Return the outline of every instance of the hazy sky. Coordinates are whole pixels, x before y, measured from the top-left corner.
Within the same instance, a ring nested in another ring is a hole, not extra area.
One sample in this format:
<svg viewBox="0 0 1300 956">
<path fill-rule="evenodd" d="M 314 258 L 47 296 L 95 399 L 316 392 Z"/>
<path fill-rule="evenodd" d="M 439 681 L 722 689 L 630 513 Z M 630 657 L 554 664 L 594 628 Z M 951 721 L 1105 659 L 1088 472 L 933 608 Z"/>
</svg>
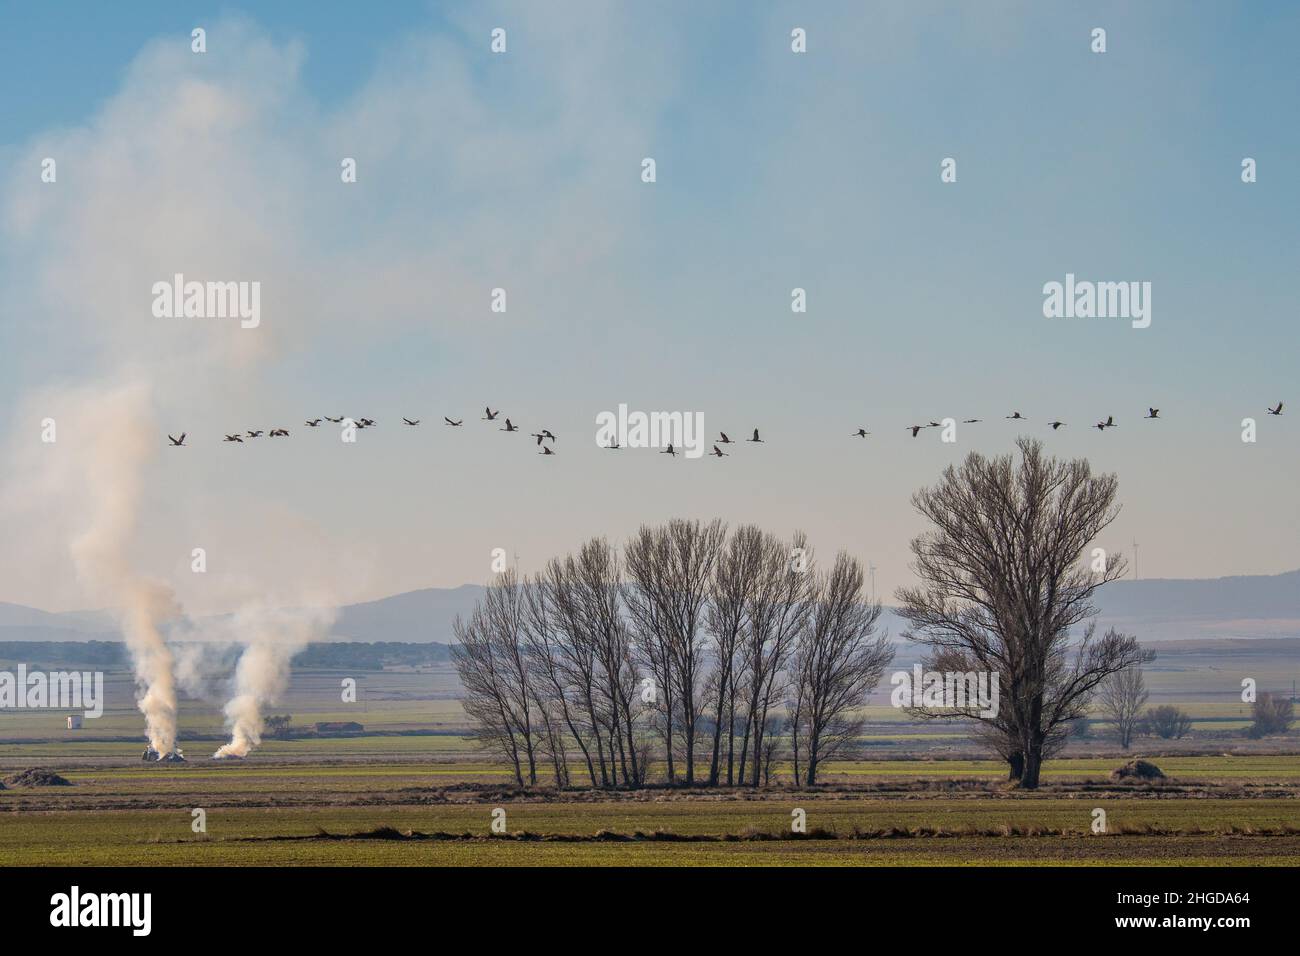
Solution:
<svg viewBox="0 0 1300 956">
<path fill-rule="evenodd" d="M 57 610 L 89 604 L 68 555 L 96 476 L 73 467 L 86 405 L 117 384 L 147 383 L 160 448 L 145 468 L 148 510 L 133 539 L 138 568 L 170 581 L 192 611 L 224 609 L 252 596 L 331 593 L 340 602 L 488 579 L 492 548 L 518 553 L 525 571 L 599 533 L 619 541 L 640 523 L 688 515 L 807 531 L 823 556 L 843 547 L 875 565 L 882 595 L 909 580 L 907 542 L 921 527 L 908 496 L 972 449 L 1002 454 L 1022 432 L 1119 475 L 1123 513 L 1102 545 L 1138 551 L 1143 578 L 1282 572 L 1300 565 L 1300 401 L 1296 320 L 1300 7 L 1285 3 L 1027 3 L 565 4 L 5 4 L 0 59 L 0 391 L 6 464 L 0 508 L 0 599 Z M 715 461 L 595 447 L 595 416 L 619 407 L 702 413 L 709 434 L 761 428 L 767 441 Z M 155 319 L 150 287 L 180 271 L 189 278 L 261 282 L 262 326 L 243 330 L 234 319 Z M 1152 283 L 1152 322 L 1043 318 L 1043 284 L 1066 277 Z M 554 458 L 478 419 L 487 402 L 526 427 L 557 433 Z M 377 418 L 352 446 L 302 420 L 328 414 Z M 912 440 L 906 424 L 983 417 L 945 445 L 933 429 Z M 222 444 L 223 431 L 289 427 L 289 440 Z M 193 547 L 207 549 L 208 574 L 190 573 Z M 340 182 L 342 158 L 357 159 L 358 183 Z M 507 289 L 508 312 L 489 311 L 492 288 Z M 507 53 L 489 52 L 492 28 L 507 30 Z M 190 30 L 207 29 L 207 53 L 191 53 Z M 44 417 L 60 423 L 55 445 L 40 442 Z M 792 28 L 806 29 L 808 53 L 790 52 Z M 807 289 L 808 312 L 791 313 L 792 288 Z M 1245 416 L 1259 420 L 1258 442 L 1240 441 Z M 943 158 L 956 158 L 957 183 L 939 182 Z M 1241 182 L 1242 158 L 1258 161 L 1258 183 Z M 1090 51 L 1092 28 L 1107 29 L 1107 53 Z M 164 432 L 189 432 L 187 448 L 165 448 Z M 657 182 L 641 182 L 642 158 L 657 160 Z M 57 160 L 57 182 L 41 182 L 43 158 Z M 1102 433 L 1087 426 L 1110 414 L 1121 426 Z"/>
</svg>

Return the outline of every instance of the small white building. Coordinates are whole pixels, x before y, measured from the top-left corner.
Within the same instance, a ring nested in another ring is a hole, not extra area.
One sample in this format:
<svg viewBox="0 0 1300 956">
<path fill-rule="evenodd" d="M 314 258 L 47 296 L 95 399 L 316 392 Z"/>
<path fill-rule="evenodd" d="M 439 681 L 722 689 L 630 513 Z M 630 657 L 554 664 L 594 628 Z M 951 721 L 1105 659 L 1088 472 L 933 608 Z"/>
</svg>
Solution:
<svg viewBox="0 0 1300 956">
<path fill-rule="evenodd" d="M 82 729 L 83 715 L 68 715 L 66 721 L 67 729 L 71 730 Z"/>
</svg>

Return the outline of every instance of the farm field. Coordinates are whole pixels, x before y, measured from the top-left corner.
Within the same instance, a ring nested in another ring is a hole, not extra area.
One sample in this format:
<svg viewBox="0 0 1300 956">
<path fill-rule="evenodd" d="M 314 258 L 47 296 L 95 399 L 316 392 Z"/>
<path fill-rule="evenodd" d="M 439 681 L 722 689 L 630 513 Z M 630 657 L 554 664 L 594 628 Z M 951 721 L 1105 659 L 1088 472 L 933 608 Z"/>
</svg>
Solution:
<svg viewBox="0 0 1300 956">
<path fill-rule="evenodd" d="M 610 795 L 542 789 L 532 792 L 482 782 L 491 764 L 376 760 L 354 756 L 327 764 L 287 763 L 267 756 L 230 765 L 197 763 L 173 767 L 75 766 L 58 770 L 72 786 L 0 791 L 0 865 L 195 865 L 666 864 L 767 865 L 780 863 L 885 865 L 1058 864 L 1297 865 L 1300 861 L 1300 756 L 1175 758 L 1167 762 L 1172 781 L 1161 787 L 1125 787 L 1105 782 L 1106 760 L 1062 760 L 1050 765 L 1044 790 L 1030 795 L 998 789 L 998 768 L 984 761 L 891 761 L 889 767 L 863 764 L 831 767 L 830 783 L 816 791 L 683 791 L 660 789 Z M 791 811 L 804 809 L 809 831 L 822 839 L 800 839 L 790 834 Z M 507 836 L 490 836 L 491 812 L 498 807 L 506 812 Z M 1107 834 L 1092 834 L 1093 811 L 1107 812 Z M 206 813 L 206 834 L 190 829 L 195 807 Z"/>
<path fill-rule="evenodd" d="M 1253 742 L 1240 732 L 1249 710 L 1220 692 L 1223 660 L 1212 655 L 1165 655 L 1158 682 L 1160 700 L 1176 703 L 1194 717 L 1192 734 L 1181 740 L 1140 739 L 1129 753 L 1119 749 L 1102 722 L 1046 765 L 1040 792 L 1006 791 L 1004 766 L 977 748 L 958 725 L 914 722 L 877 693 L 862 712 L 866 725 L 849 753 L 823 767 L 822 785 L 812 791 L 791 787 L 788 766 L 778 760 L 771 790 L 651 788 L 618 793 L 516 787 L 508 764 L 475 746 L 449 673 L 373 672 L 364 676 L 358 705 L 339 702 L 340 672 L 301 670 L 275 712 L 292 716 L 293 734 L 267 738 L 246 760 L 214 761 L 209 756 L 226 737 L 220 709 L 209 701 L 185 700 L 180 732 L 188 762 L 167 766 L 141 762 L 140 721 L 128 674 L 109 674 L 106 713 L 74 732 L 53 712 L 8 711 L 0 716 L 0 779 L 33 766 L 54 771 L 71 785 L 0 789 L 0 865 L 208 866 L 377 865 L 937 865 L 1300 865 L 1300 742 L 1295 735 Z M 1118 785 L 1109 780 L 1114 768 L 1137 755 L 1155 762 L 1168 777 L 1158 785 Z M 361 724 L 361 731 L 326 733 L 312 729 L 320 722 Z M 791 812 L 805 810 L 808 835 L 791 834 Z M 491 834 L 491 813 L 505 810 L 506 834 Z M 1107 833 L 1092 833 L 1095 809 L 1106 812 Z M 192 831 L 193 810 L 205 811 L 206 833 Z"/>
</svg>

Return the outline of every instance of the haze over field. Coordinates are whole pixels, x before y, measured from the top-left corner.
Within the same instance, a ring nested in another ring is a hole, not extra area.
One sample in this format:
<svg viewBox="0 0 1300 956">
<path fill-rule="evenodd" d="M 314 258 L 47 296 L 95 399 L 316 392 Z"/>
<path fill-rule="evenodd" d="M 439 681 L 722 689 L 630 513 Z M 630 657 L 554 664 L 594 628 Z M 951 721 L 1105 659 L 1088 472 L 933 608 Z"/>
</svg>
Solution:
<svg viewBox="0 0 1300 956">
<path fill-rule="evenodd" d="M 1136 634 L 1144 641 L 1300 637 L 1300 570 L 1272 576 L 1244 576 L 1204 580 L 1146 580 L 1113 582 L 1100 592 L 1101 624 Z M 428 588 L 339 608 L 327 640 L 452 643 L 452 621 L 457 615 L 468 616 L 485 591 L 481 585 L 466 584 L 454 589 Z M 0 603 L 0 641 L 29 641 L 119 639 L 110 615 L 102 612 L 52 613 L 19 605 Z M 905 624 L 890 610 L 887 595 L 882 623 L 895 639 L 901 636 Z M 201 633 L 180 633 L 182 639 L 203 639 Z M 234 638 L 232 630 L 223 636 Z"/>
<path fill-rule="evenodd" d="M 310 586 L 342 604 L 487 578 L 493 548 L 505 548 L 527 573 L 595 533 L 623 539 L 643 523 L 692 514 L 805 532 L 826 555 L 842 547 L 875 564 L 880 595 L 909 583 L 907 543 L 919 527 L 907 498 L 971 449 L 1004 454 L 1022 432 L 1120 477 L 1121 515 L 1102 546 L 1127 552 L 1139 541 L 1141 575 L 1186 578 L 1281 572 L 1298 566 L 1295 419 L 1263 417 L 1294 385 L 1298 359 L 1290 284 L 1297 190 L 1284 159 L 1300 152 L 1289 108 L 1300 95 L 1290 58 L 1297 11 L 1283 6 L 1221 16 L 1207 4 L 1107 7 L 1111 50 L 1096 57 L 1085 43 L 1094 13 L 1063 4 L 1012 4 L 1013 15 L 956 3 L 935 17 L 928 5 L 654 5 L 409 4 L 391 10 L 262 8 L 245 16 L 206 16 L 208 52 L 190 53 L 193 11 L 158 2 L 79 10 L 82 39 L 5 46 L 13 70 L 45 78 L 39 98 L 14 83 L 1 92 L 0 403 L 8 410 L 0 525 L 25 547 L 0 552 L 0 599 L 59 611 L 95 605 L 68 552 L 85 523 L 84 486 L 44 480 L 52 460 L 85 438 L 85 387 L 146 379 L 159 453 L 140 476 L 150 508 L 131 545 L 140 573 L 166 581 L 195 616 L 234 610 L 233 595 L 297 595 Z M 707 463 L 595 447 L 595 417 L 622 405 L 703 414 L 707 431 L 762 428 L 768 442 Z M 1152 283 L 1153 322 L 1146 330 L 1104 320 L 1043 318 L 1041 287 L 1068 274 Z M 153 316 L 151 287 L 176 275 L 261 282 L 261 324 Z M 486 404 L 559 436 L 549 459 L 477 419 Z M 371 415 L 380 422 L 353 447 L 300 422 L 321 415 Z M 903 428 L 947 415 L 979 418 L 951 446 Z M 294 433 L 274 444 L 222 445 L 221 433 L 282 425 Z M 60 35 L 57 10 L 26 10 L 30 35 Z M 499 22 L 510 25 L 510 54 L 493 58 L 485 38 Z M 795 19 L 812 39 L 806 56 L 788 49 Z M 1258 444 L 1238 440 L 1243 416 L 1261 418 Z M 39 443 L 45 417 L 61 423 L 57 447 Z M 192 547 L 210 554 L 206 577 L 189 573 Z M 341 157 L 357 159 L 357 183 L 339 182 Z M 1258 182 L 1239 181 L 1244 155 L 1259 160 Z M 491 289 L 508 289 L 509 311 L 490 312 Z M 941 159 L 958 160 L 957 182 L 939 182 Z M 657 182 L 639 181 L 643 157 L 658 159 Z M 40 181 L 43 158 L 58 159 L 58 183 Z M 807 290 L 808 312 L 791 314 L 794 287 Z M 185 431 L 187 448 L 164 448 L 165 434 Z M 1101 434 L 1088 425 L 1111 414 L 1120 426 Z"/>
</svg>

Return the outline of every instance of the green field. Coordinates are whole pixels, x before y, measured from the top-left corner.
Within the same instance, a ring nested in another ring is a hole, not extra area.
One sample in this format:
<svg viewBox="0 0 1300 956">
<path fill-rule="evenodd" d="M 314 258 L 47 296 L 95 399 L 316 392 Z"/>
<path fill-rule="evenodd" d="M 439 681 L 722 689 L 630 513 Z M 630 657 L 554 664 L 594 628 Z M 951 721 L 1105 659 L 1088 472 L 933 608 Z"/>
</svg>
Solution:
<svg viewBox="0 0 1300 956">
<path fill-rule="evenodd" d="M 463 804 L 352 806 L 231 806 L 205 800 L 207 834 L 191 832 L 193 801 L 151 798 L 151 809 L 42 809 L 0 817 L 0 865 L 290 865 L 504 863 L 842 863 L 973 864 L 1128 863 L 1297 865 L 1300 861 L 1300 826 L 1295 799 L 1140 799 L 1111 795 L 998 798 L 864 798 L 852 795 L 776 794 L 758 799 L 683 798 L 661 802 L 637 799 L 534 803 L 500 800 Z M 782 839 L 757 842 L 680 843 L 646 842 L 610 844 L 593 839 L 602 831 L 628 835 L 660 831 L 677 836 L 771 834 Z M 503 807 L 509 833 L 558 834 L 579 840 L 561 843 L 506 840 L 490 837 L 491 811 Z M 459 840 L 359 839 L 356 835 L 387 826 L 404 833 L 464 835 Z M 791 810 L 804 809 L 809 829 L 828 830 L 836 839 L 798 840 L 790 835 Z M 246 786 L 272 789 L 290 802 L 295 788 L 258 774 Z M 1107 811 L 1108 834 L 1090 833 L 1095 807 Z M 298 782 L 322 783 L 319 774 Z"/>
<path fill-rule="evenodd" d="M 1224 690 L 1227 655 L 1164 655 L 1165 668 L 1154 681 L 1161 703 L 1174 702 L 1195 717 L 1191 736 L 1175 742 L 1141 737 L 1130 752 L 1120 751 L 1102 723 L 1046 765 L 1040 792 L 1006 791 L 1004 766 L 978 749 L 958 725 L 914 722 L 876 697 L 863 711 L 865 728 L 848 753 L 824 766 L 821 786 L 813 791 L 792 787 L 787 766 L 778 762 L 772 790 L 683 790 L 661 786 L 634 793 L 557 792 L 547 784 L 521 791 L 504 761 L 475 747 L 447 673 L 368 673 L 357 705 L 341 704 L 336 672 L 297 673 L 286 699 L 269 712 L 292 715 L 296 734 L 267 741 L 244 761 L 216 762 L 209 756 L 225 738 L 216 702 L 183 701 L 181 736 L 189 761 L 175 766 L 141 762 L 140 724 L 127 674 L 116 674 L 105 715 L 71 732 L 57 713 L 10 711 L 0 714 L 0 778 L 30 766 L 54 770 L 72 786 L 0 789 L 0 865 L 431 865 L 898 865 L 1300 865 L 1300 736 L 1253 741 L 1241 734 L 1249 711 Z M 1154 760 L 1169 778 L 1157 786 L 1113 784 L 1110 772 L 1135 755 Z M 354 721 L 365 726 L 360 734 L 315 733 L 316 721 Z M 791 811 L 804 809 L 812 840 L 791 834 Z M 507 835 L 491 834 L 491 812 L 505 810 Z M 206 834 L 191 830 L 193 809 L 206 812 Z M 1106 811 L 1106 833 L 1091 832 L 1096 809 Z M 1270 658 L 1272 673 L 1290 673 L 1290 662 Z"/>
</svg>

